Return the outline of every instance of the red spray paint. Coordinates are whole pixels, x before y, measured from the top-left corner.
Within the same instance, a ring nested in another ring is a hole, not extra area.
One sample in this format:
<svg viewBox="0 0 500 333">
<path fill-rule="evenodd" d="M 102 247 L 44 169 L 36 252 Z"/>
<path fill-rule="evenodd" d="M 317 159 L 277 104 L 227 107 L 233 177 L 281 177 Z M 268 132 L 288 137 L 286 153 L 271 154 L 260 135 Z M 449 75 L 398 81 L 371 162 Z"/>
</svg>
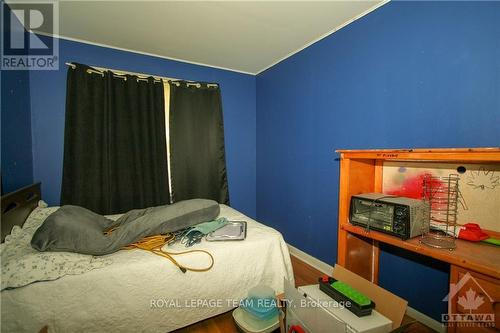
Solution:
<svg viewBox="0 0 500 333">
<path fill-rule="evenodd" d="M 426 177 L 430 177 L 433 175 L 429 172 L 425 172 L 414 176 L 406 178 L 403 183 L 400 187 L 384 191 L 388 194 L 418 199 L 423 199 L 423 182 Z M 432 179 L 430 185 L 435 188 L 444 185 L 441 181 L 436 179 Z"/>
</svg>

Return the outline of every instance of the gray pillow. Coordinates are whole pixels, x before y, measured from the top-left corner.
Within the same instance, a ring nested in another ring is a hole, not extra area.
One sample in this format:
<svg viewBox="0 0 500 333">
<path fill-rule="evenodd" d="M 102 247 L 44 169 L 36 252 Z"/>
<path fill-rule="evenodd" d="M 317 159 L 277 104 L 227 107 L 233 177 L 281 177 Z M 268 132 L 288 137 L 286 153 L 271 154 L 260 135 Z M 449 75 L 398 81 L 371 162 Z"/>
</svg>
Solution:
<svg viewBox="0 0 500 333">
<path fill-rule="evenodd" d="M 89 241 L 93 241 L 102 242 L 105 237 L 103 231 L 112 226 L 115 222 L 91 211 L 82 207 L 70 205 L 65 205 L 47 217 L 41 226 L 36 231 L 31 241 L 32 247 L 40 251 L 44 251 L 48 250 L 55 251 L 63 251 L 85 253 L 88 246 Z"/>
<path fill-rule="evenodd" d="M 75 206 L 64 206 L 49 216 L 35 233 L 31 242 L 32 247 L 40 251 L 65 251 L 96 255 L 102 255 L 112 253 L 147 236 L 166 233 L 182 229 L 200 223 L 213 220 L 219 215 L 220 209 L 218 203 L 212 200 L 200 199 L 191 199 L 168 205 L 130 211 L 115 222 L 81 207 Z M 102 233 L 112 225 L 119 225 L 117 229 L 107 236 Z"/>
</svg>

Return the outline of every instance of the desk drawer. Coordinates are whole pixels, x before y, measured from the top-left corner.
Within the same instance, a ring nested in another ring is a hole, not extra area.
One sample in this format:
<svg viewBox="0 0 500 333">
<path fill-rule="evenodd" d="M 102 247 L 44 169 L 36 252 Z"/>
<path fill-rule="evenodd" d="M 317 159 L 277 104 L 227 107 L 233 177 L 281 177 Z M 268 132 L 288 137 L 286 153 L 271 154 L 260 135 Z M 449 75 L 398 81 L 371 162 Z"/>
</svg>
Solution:
<svg viewBox="0 0 500 333">
<path fill-rule="evenodd" d="M 478 322 L 478 327 L 457 327 L 455 332 L 494 332 L 496 328 L 491 328 L 492 323 L 491 320 L 494 320 L 494 326 L 500 328 L 500 280 L 473 271 L 469 271 L 452 265 L 451 284 L 455 284 L 459 288 L 455 295 L 451 295 L 451 313 L 464 314 L 469 314 L 476 317 L 472 320 Z"/>
<path fill-rule="evenodd" d="M 457 312 L 467 314 L 494 314 L 495 318 L 495 326 L 500 328 L 500 281 L 474 272 L 469 272 L 471 276 L 459 291 L 455 300 L 457 303 L 456 308 Z M 461 271 L 459 274 L 459 281 L 466 278 L 466 271 Z"/>
<path fill-rule="evenodd" d="M 460 270 L 458 275 L 460 280 L 465 277 L 466 273 L 469 273 L 485 292 L 493 299 L 500 300 L 500 280 L 472 271 Z M 465 290 L 462 287 L 460 291 Z M 471 279 L 467 282 L 469 282 L 473 279 Z"/>
</svg>

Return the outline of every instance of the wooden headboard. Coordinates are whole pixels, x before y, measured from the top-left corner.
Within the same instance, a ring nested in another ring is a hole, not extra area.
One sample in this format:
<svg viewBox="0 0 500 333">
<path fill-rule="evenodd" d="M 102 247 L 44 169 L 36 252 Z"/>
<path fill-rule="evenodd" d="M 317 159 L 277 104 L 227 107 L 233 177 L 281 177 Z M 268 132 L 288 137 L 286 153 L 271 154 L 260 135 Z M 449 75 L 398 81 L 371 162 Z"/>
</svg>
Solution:
<svg viewBox="0 0 500 333">
<path fill-rule="evenodd" d="M 41 198 L 41 190 L 40 183 L 36 183 L 22 188 L 14 192 L 12 192 L 1 197 L 1 241 L 3 242 L 5 238 L 11 231 L 14 225 L 22 226 L 29 215 L 37 206 L 38 202 Z"/>
</svg>

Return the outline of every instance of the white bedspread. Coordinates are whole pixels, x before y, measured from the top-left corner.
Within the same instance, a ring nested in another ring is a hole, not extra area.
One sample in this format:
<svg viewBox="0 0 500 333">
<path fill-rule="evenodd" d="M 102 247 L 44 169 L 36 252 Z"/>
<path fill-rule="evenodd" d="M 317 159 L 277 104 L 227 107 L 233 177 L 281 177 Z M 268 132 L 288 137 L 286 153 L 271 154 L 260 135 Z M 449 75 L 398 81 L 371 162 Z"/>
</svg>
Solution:
<svg viewBox="0 0 500 333">
<path fill-rule="evenodd" d="M 112 264 L 80 275 L 68 275 L 54 281 L 39 282 L 18 288 L 1 291 L 1 326 L 3 332 L 37 332 L 45 325 L 49 325 L 49 332 L 167 332 L 227 311 L 235 307 L 240 299 L 245 298 L 249 289 L 258 284 L 265 284 L 279 292 L 283 292 L 283 278 L 294 279 L 288 249 L 280 233 L 249 218 L 229 207 L 221 205 L 221 215 L 231 220 L 245 220 L 248 224 L 247 238 L 243 241 L 225 242 L 208 242 L 204 240 L 192 248 L 207 250 L 214 256 L 215 264 L 210 271 L 201 273 L 191 272 L 183 273 L 166 259 L 140 250 L 120 251 L 102 259 L 112 259 Z M 202 253 L 177 257 L 178 261 L 187 266 L 205 266 L 208 260 Z M 182 244 L 167 248 L 171 251 L 187 250 Z"/>
<path fill-rule="evenodd" d="M 112 262 L 109 258 L 105 258 L 69 252 L 40 252 L 31 247 L 31 240 L 35 232 L 42 224 L 45 219 L 52 213 L 56 211 L 59 207 L 55 207 L 45 208 L 42 201 L 42 206 L 35 209 L 30 215 L 22 228 L 18 226 L 14 226 L 11 232 L 6 238 L 4 243 L 0 244 L 1 268 L 1 289 L 21 287 L 39 281 L 48 281 L 55 280 L 66 275 L 75 275 L 82 274 L 91 270 L 104 267 Z"/>
</svg>

